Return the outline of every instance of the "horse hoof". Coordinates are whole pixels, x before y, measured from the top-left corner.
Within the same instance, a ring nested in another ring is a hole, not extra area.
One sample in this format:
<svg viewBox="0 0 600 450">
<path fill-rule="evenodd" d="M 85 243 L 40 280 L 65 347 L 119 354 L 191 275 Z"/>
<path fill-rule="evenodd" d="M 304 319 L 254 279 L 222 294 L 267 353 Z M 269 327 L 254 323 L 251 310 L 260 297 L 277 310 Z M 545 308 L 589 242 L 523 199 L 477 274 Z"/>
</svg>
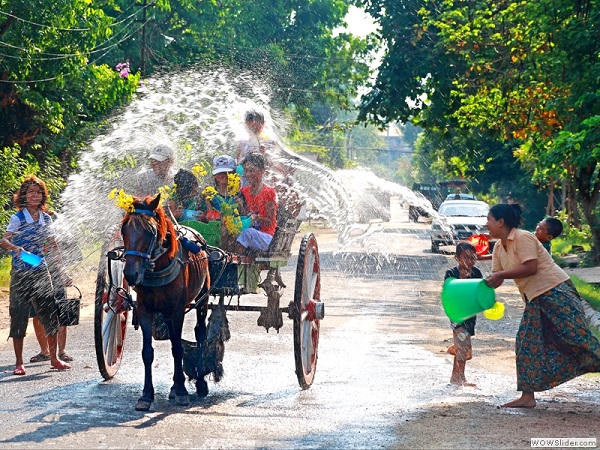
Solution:
<svg viewBox="0 0 600 450">
<path fill-rule="evenodd" d="M 136 403 L 135 410 L 138 411 L 149 411 L 150 407 L 152 402 L 150 401 L 142 400 L 138 400 L 137 405 Z"/>
<path fill-rule="evenodd" d="M 173 386 L 170 390 L 168 398 L 170 400 L 176 399 L 176 388 L 174 387 Z"/>
<path fill-rule="evenodd" d="M 207 396 L 209 392 L 207 382 L 203 380 L 202 381 L 198 381 L 196 386 L 197 390 L 197 394 L 199 398 L 203 398 Z"/>
<path fill-rule="evenodd" d="M 182 406 L 186 406 L 190 405 L 190 402 L 189 395 L 176 395 L 175 397 L 175 401 L 177 405 Z"/>
</svg>

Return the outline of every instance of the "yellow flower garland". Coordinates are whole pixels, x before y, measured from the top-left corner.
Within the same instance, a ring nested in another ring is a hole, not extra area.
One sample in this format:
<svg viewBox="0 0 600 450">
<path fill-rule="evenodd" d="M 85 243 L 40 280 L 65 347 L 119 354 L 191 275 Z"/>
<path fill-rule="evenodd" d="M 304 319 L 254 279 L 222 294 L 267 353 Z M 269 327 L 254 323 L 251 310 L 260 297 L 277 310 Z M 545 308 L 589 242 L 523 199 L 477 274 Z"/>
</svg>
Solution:
<svg viewBox="0 0 600 450">
<path fill-rule="evenodd" d="M 125 193 L 124 189 L 117 190 L 119 189 L 115 188 L 108 194 L 108 198 L 112 199 L 116 206 L 123 209 L 128 212 L 132 213 L 136 210 L 133 205 L 133 196 Z"/>
<path fill-rule="evenodd" d="M 212 201 L 215 195 L 219 194 L 218 193 L 215 188 L 211 186 L 207 186 L 202 192 L 202 194 L 208 201 Z"/>
<path fill-rule="evenodd" d="M 173 187 L 166 185 L 163 186 L 158 188 L 158 191 L 161 196 L 161 201 L 167 200 L 171 198 L 172 194 L 176 192 L 177 185 L 173 183 Z"/>
<path fill-rule="evenodd" d="M 199 179 L 207 175 L 208 172 L 206 168 L 206 163 L 202 164 L 202 165 L 198 163 L 191 168 L 191 172 Z"/>
<path fill-rule="evenodd" d="M 228 195 L 233 196 L 239 192 L 241 185 L 241 179 L 238 173 L 228 173 L 228 177 L 227 190 Z"/>
<path fill-rule="evenodd" d="M 223 203 L 221 207 L 221 215 L 223 222 L 230 234 L 236 236 L 240 234 L 242 230 L 242 224 L 241 220 L 237 206 Z"/>
</svg>

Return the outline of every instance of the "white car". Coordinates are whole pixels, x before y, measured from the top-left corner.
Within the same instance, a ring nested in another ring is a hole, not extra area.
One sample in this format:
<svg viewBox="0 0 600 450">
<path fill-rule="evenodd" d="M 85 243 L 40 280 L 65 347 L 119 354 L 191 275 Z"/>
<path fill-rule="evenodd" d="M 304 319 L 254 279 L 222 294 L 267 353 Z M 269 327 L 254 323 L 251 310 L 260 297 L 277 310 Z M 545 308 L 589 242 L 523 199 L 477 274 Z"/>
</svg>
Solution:
<svg viewBox="0 0 600 450">
<path fill-rule="evenodd" d="M 459 241 L 464 240 L 475 234 L 489 234 L 486 224 L 489 210 L 489 206 L 486 202 L 473 200 L 447 200 L 442 203 L 438 209 L 439 217 L 434 218 L 432 222 L 431 241 L 431 251 L 437 254 L 441 245 L 454 245 Z"/>
</svg>

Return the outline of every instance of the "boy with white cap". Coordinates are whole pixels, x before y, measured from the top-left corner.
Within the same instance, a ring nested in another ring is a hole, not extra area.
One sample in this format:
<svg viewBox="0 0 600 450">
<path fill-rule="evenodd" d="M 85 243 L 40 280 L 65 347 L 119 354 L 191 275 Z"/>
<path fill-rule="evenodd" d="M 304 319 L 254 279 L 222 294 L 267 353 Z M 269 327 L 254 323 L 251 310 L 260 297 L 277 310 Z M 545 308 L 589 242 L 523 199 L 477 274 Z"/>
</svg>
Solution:
<svg viewBox="0 0 600 450">
<path fill-rule="evenodd" d="M 225 204 L 233 208 L 236 204 L 236 193 L 231 191 L 229 184 L 229 174 L 234 173 L 237 165 L 235 159 L 227 155 L 221 155 L 214 158 L 213 165 L 214 186 L 217 193 L 207 203 L 207 210 L 213 209 L 217 211 L 221 212 Z M 231 235 L 225 226 L 221 226 L 221 247 L 226 250 L 232 251 L 235 246 L 235 236 Z"/>
<path fill-rule="evenodd" d="M 228 174 L 236 171 L 236 161 L 231 156 L 225 155 L 221 155 L 214 158 L 213 163 L 214 186 L 218 194 L 214 196 L 212 200 L 209 203 L 209 209 L 215 209 L 220 211 L 222 203 L 224 202 L 234 205 L 234 200 L 228 191 L 228 180 L 229 182 Z"/>
</svg>

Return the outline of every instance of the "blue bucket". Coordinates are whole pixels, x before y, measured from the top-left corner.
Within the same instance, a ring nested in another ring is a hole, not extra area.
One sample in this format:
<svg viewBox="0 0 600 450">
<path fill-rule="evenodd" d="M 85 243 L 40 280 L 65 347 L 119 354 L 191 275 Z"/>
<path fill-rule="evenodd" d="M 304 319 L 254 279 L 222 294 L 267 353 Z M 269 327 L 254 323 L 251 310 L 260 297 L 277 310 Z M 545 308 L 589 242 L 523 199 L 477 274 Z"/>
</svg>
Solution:
<svg viewBox="0 0 600 450">
<path fill-rule="evenodd" d="M 43 259 L 43 258 L 32 253 L 22 250 L 20 253 L 20 259 L 24 262 L 34 267 L 36 267 L 40 265 Z"/>
</svg>

